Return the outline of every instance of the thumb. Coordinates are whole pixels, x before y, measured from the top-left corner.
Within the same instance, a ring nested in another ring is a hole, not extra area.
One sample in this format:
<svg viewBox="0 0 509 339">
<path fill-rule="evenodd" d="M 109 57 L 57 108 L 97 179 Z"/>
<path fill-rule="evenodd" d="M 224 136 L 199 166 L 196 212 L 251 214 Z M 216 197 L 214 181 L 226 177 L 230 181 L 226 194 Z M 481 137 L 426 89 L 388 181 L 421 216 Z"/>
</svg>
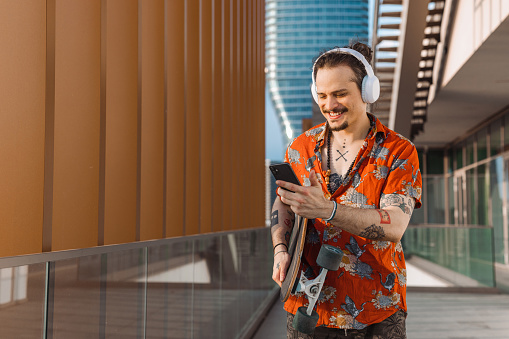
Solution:
<svg viewBox="0 0 509 339">
<path fill-rule="evenodd" d="M 311 185 L 312 186 L 316 186 L 320 187 L 320 183 L 316 174 L 314 170 L 311 170 L 310 173 L 309 178 Z"/>
</svg>

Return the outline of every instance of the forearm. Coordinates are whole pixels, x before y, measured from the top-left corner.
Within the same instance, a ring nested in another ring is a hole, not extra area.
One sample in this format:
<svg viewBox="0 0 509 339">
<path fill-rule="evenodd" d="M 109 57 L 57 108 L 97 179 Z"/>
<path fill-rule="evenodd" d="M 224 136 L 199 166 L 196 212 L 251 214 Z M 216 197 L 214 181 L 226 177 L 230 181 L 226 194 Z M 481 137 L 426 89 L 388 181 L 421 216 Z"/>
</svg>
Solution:
<svg viewBox="0 0 509 339">
<path fill-rule="evenodd" d="M 398 242 L 404 234 L 410 217 L 389 208 L 385 209 L 362 209 L 337 204 L 336 216 L 329 222 L 334 226 L 356 235 L 366 238 L 376 240 Z M 331 206 L 330 211 L 333 211 Z M 325 219 L 329 217 L 330 213 Z"/>
<path fill-rule="evenodd" d="M 279 197 L 276 197 L 273 207 L 271 217 L 271 231 L 273 247 L 281 243 L 285 244 L 287 249 L 288 244 L 295 216 L 290 207 L 286 204 L 282 203 Z M 277 252 L 286 248 L 282 246 L 274 249 Z"/>
</svg>

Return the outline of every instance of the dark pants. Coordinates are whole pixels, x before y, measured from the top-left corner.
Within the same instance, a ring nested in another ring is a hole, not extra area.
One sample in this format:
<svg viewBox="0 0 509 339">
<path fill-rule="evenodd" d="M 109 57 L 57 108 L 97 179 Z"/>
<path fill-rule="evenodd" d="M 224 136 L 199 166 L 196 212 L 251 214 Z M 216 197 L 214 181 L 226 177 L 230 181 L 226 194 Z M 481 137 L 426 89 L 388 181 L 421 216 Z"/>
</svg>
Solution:
<svg viewBox="0 0 509 339">
<path fill-rule="evenodd" d="M 291 313 L 287 313 L 287 339 L 331 339 L 340 338 L 363 339 L 406 339 L 406 314 L 403 310 L 398 311 L 388 318 L 379 323 L 370 325 L 361 330 L 348 329 L 348 330 L 333 328 L 321 327 L 317 327 L 312 335 L 308 335 L 298 332 L 293 328 L 292 323 L 294 317 Z"/>
</svg>

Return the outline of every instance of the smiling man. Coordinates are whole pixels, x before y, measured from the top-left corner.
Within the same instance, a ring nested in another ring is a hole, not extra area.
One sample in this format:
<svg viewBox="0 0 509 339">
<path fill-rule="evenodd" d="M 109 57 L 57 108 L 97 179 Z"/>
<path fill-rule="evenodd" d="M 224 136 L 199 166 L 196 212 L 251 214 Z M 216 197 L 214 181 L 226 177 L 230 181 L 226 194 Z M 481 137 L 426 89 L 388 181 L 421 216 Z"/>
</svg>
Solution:
<svg viewBox="0 0 509 339">
<path fill-rule="evenodd" d="M 368 62 L 371 58 L 371 50 L 366 44 L 356 43 L 348 47 L 333 49 L 320 55 L 314 63 L 312 93 L 326 121 L 296 138 L 287 149 L 285 160 L 290 164 L 303 186 L 277 181 L 278 185 L 294 192 L 279 189 L 272 211 L 272 237 L 274 252 L 273 280 L 280 284 L 284 280 L 291 259 L 286 250 L 295 214 L 308 218 L 307 235 L 301 267 L 307 278 L 314 279 L 321 268 L 315 263 L 321 244 L 329 244 L 339 248 L 345 253 L 339 270 L 328 274 L 316 307 L 320 318 L 312 337 L 296 332 L 290 324 L 298 308 L 309 303 L 303 293 L 290 296 L 285 305 L 288 316 L 288 338 L 406 338 L 406 272 L 404 256 L 400 241 L 407 227 L 414 208 L 420 207 L 421 179 L 416 149 L 410 141 L 386 127 L 373 115 L 367 112 L 367 104 L 375 102 L 379 94 L 379 84 Z"/>
</svg>

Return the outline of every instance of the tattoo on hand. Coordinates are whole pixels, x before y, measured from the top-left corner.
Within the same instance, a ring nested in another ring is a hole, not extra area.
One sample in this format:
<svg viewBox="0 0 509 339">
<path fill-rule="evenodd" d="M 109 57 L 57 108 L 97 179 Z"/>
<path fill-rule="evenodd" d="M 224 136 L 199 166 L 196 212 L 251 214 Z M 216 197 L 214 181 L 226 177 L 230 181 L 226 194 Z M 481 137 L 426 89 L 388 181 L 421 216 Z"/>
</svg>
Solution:
<svg viewBox="0 0 509 339">
<path fill-rule="evenodd" d="M 277 225 L 278 223 L 278 212 L 276 209 L 273 213 L 272 211 L 271 218 L 271 227 Z"/>
<path fill-rule="evenodd" d="M 376 240 L 380 240 L 385 238 L 385 233 L 383 227 L 374 224 L 364 229 L 359 235 L 360 236 L 369 239 Z"/>
<path fill-rule="evenodd" d="M 381 224 L 390 224 L 391 222 L 390 216 L 388 212 L 386 211 L 377 209 L 376 211 L 378 212 L 381 218 Z"/>
</svg>

